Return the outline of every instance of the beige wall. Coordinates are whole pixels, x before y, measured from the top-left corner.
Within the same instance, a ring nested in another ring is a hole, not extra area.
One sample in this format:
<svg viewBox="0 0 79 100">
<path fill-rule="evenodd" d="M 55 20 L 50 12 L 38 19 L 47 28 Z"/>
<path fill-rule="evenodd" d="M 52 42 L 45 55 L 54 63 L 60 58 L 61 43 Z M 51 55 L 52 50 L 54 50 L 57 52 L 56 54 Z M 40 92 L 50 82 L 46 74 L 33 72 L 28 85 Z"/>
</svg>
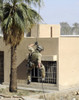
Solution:
<svg viewBox="0 0 79 100">
<path fill-rule="evenodd" d="M 0 37 L 0 51 L 4 51 L 4 82 L 6 82 L 6 84 L 9 80 L 10 70 L 10 61 L 11 63 L 10 59 L 11 61 L 10 56 L 10 46 L 8 45 L 7 47 L 3 41 L 3 38 Z"/>
<path fill-rule="evenodd" d="M 38 33 L 37 35 L 37 27 L 39 26 L 35 25 L 34 25 L 31 30 L 31 37 L 37 37 Z"/>
<path fill-rule="evenodd" d="M 26 70 L 26 60 L 25 59 L 28 54 L 28 51 L 27 46 L 30 44 L 35 42 L 37 40 L 33 38 L 26 38 L 25 40 L 24 38 L 18 47 L 17 50 L 17 59 L 18 57 L 17 62 L 17 64 L 18 68 L 17 66 L 18 78 L 18 82 L 22 81 L 21 82 L 23 81 L 21 80 L 25 80 L 26 82 L 26 76 L 27 78 L 26 72 L 27 68 Z M 41 53 L 44 55 L 49 55 L 49 56 L 53 55 L 57 55 L 58 51 L 58 39 L 56 38 L 52 39 L 48 38 L 45 39 L 42 38 L 38 39 L 39 46 L 40 45 L 44 46 L 44 51 Z"/>
<path fill-rule="evenodd" d="M 65 88 L 69 88 L 73 87 L 77 85 L 79 85 L 79 37 L 60 37 L 59 42 L 59 88 L 61 89 Z"/>
<path fill-rule="evenodd" d="M 17 54 L 16 52 L 17 60 L 16 64 L 17 66 L 17 76 L 18 82 L 21 82 L 22 84 L 22 81 L 26 83 L 26 76 L 27 78 L 26 72 L 27 68 L 26 70 L 26 59 L 25 59 L 28 54 L 28 51 L 27 46 L 30 44 L 35 42 L 37 40 L 33 38 L 24 38 L 21 42 L 17 49 Z M 41 53 L 44 55 L 49 55 L 49 56 L 53 55 L 57 55 L 58 49 L 58 39 L 57 38 L 51 39 L 53 38 L 45 38 L 47 39 L 40 38 L 39 40 L 38 38 L 39 45 L 45 46 L 44 47 L 44 51 Z M 0 38 L 0 51 L 4 51 L 4 83 L 5 83 L 9 82 L 10 70 L 10 64 L 11 62 L 10 59 L 11 61 L 10 56 L 11 58 L 10 53 L 10 46 L 5 46 L 5 43 L 3 42 L 3 38 Z"/>
<path fill-rule="evenodd" d="M 57 25 L 40 24 L 39 26 L 35 26 L 31 29 L 31 37 L 37 37 L 37 36 L 41 38 L 58 38 L 60 36 L 60 25 L 58 24 Z M 37 33 L 37 28 L 38 28 L 38 33 Z M 52 28 L 52 29 L 51 29 Z M 52 34 L 52 35 L 51 34 Z M 52 37 L 51 36 L 52 36 Z"/>
<path fill-rule="evenodd" d="M 57 80 L 58 80 L 57 82 L 60 90 L 63 89 L 73 87 L 77 85 L 79 85 L 79 76 L 78 78 L 79 74 L 79 37 L 69 37 L 59 36 L 60 34 L 60 25 L 40 25 L 39 29 L 40 35 L 39 33 L 39 37 L 43 37 L 42 38 L 38 38 L 39 45 L 45 46 L 44 47 L 44 51 L 42 52 L 43 56 L 48 56 L 55 55 L 59 56 L 57 58 L 58 63 L 57 61 Z M 17 74 L 18 82 L 22 81 L 21 82 L 25 80 L 26 83 L 26 75 L 27 77 L 26 72 L 26 61 L 25 59 L 28 54 L 28 51 L 27 46 L 30 44 L 35 42 L 36 40 L 36 38 L 32 38 L 33 37 L 29 38 L 24 38 L 21 42 L 17 49 L 17 63 L 16 61 L 17 66 L 17 70 L 18 76 Z M 10 70 L 10 59 L 11 61 L 10 56 L 11 58 L 10 52 L 10 48 L 9 44 L 7 47 L 3 41 L 3 38 L 0 38 L 0 51 L 4 51 L 4 81 L 5 83 L 9 82 Z M 32 35 L 35 36 L 37 28 L 35 29 L 36 28 L 32 29 Z M 52 34 L 53 38 L 50 38 L 50 29 L 52 26 Z"/>
<path fill-rule="evenodd" d="M 43 24 L 39 26 L 39 33 L 40 31 L 39 37 L 43 37 L 38 39 L 39 45 L 40 45 L 44 46 L 44 51 L 42 52 L 43 56 L 48 56 L 55 55 L 59 56 L 57 58 L 58 63 L 57 61 L 57 80 L 58 80 L 57 82 L 60 90 L 62 89 L 74 87 L 74 86 L 79 85 L 79 37 L 68 37 L 60 36 L 60 25 L 46 25 Z M 36 34 L 37 30 L 37 27 L 35 26 L 36 27 L 32 29 L 32 37 L 30 38 L 24 38 L 21 42 L 17 49 L 17 63 L 16 61 L 17 67 L 17 72 L 18 76 L 17 74 L 18 82 L 22 81 L 21 82 L 25 80 L 26 83 L 26 69 L 27 71 L 26 66 L 26 59 L 25 59 L 28 54 L 28 51 L 27 46 L 30 44 L 35 42 L 36 40 L 36 38 L 31 38 L 34 37 L 35 37 L 37 33 Z M 4 81 L 5 83 L 9 82 L 10 70 L 10 66 L 11 58 L 10 60 L 11 55 L 10 52 L 10 48 L 9 44 L 7 47 L 3 41 L 3 38 L 0 38 L 0 51 L 4 51 Z M 50 31 L 51 26 L 52 28 L 52 38 L 49 37 L 51 36 L 50 33 L 51 29 Z"/>
</svg>

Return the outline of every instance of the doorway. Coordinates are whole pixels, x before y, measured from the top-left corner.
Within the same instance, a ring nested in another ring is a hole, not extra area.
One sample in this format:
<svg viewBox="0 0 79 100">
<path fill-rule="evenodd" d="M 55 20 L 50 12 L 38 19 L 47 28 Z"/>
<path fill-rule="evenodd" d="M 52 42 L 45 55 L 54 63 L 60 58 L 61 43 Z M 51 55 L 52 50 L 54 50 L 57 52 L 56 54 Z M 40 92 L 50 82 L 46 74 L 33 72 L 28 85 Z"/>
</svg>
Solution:
<svg viewBox="0 0 79 100">
<path fill-rule="evenodd" d="M 2 51 L 0 51 L 0 83 L 3 83 L 4 81 L 4 52 Z"/>
</svg>

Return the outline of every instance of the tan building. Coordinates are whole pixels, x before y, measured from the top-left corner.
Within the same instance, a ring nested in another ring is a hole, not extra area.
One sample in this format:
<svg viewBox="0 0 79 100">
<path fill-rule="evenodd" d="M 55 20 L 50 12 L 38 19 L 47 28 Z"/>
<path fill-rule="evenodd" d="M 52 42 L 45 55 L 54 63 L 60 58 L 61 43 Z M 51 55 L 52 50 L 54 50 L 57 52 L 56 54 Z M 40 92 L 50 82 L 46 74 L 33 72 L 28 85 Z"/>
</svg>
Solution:
<svg viewBox="0 0 79 100">
<path fill-rule="evenodd" d="M 58 90 L 65 89 L 78 86 L 79 82 L 79 76 L 78 78 L 79 72 L 79 47 L 78 45 L 79 41 L 79 37 L 77 36 L 61 36 L 60 33 L 60 25 L 52 25 L 43 24 L 39 25 L 39 36 L 37 33 L 37 27 L 35 26 L 32 28 L 31 33 L 31 37 L 28 37 L 24 38 L 20 44 L 17 49 L 17 77 L 18 85 L 22 85 L 25 86 L 25 84 L 27 88 L 32 87 L 30 88 L 40 89 L 38 88 L 42 89 L 41 84 L 41 80 L 40 71 L 37 69 L 33 69 L 31 75 L 32 82 L 31 85 L 27 86 L 26 84 L 27 72 L 26 61 L 28 53 L 27 47 L 30 43 L 34 43 L 36 40 L 37 35 L 38 35 L 38 39 L 39 45 L 45 46 L 44 47 L 44 51 L 41 53 L 43 54 L 42 61 L 45 66 L 46 70 L 46 76 L 44 84 L 44 88 L 49 90 L 58 89 Z M 5 44 L 2 37 L 0 37 L 0 83 L 9 84 L 10 70 L 10 60 L 11 56 L 10 51 L 10 46 L 8 45 L 7 47 Z"/>
</svg>

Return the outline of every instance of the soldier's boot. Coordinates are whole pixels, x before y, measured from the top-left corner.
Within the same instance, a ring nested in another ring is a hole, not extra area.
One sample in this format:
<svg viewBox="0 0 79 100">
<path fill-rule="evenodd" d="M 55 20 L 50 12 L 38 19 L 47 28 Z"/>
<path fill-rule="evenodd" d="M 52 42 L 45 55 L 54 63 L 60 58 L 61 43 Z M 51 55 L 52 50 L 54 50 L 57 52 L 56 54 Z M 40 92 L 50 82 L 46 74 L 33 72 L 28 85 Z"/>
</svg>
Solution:
<svg viewBox="0 0 79 100">
<path fill-rule="evenodd" d="M 31 82 L 31 80 L 28 80 L 27 82 L 28 86 Z"/>
<path fill-rule="evenodd" d="M 45 78 L 42 78 L 42 82 L 46 81 L 45 80 Z"/>
<path fill-rule="evenodd" d="M 41 70 L 42 82 L 46 81 L 45 80 L 45 69 L 44 65 L 41 66 Z"/>
<path fill-rule="evenodd" d="M 29 85 L 31 83 L 31 79 L 30 74 L 27 79 L 27 84 Z"/>
</svg>

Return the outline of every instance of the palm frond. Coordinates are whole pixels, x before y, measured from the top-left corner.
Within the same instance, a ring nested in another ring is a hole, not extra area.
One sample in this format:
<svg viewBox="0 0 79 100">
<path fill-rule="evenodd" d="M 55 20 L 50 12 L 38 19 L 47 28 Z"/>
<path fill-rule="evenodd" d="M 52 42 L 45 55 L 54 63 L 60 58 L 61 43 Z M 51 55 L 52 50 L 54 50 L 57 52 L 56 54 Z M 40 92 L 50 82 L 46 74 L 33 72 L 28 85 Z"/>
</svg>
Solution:
<svg viewBox="0 0 79 100">
<path fill-rule="evenodd" d="M 26 4 L 22 3 L 19 5 L 20 7 L 23 11 L 23 12 L 27 14 L 27 12 L 28 6 Z"/>
<path fill-rule="evenodd" d="M 38 23 L 42 21 L 42 20 L 41 16 L 35 11 L 31 9 L 28 9 L 27 14 L 27 21 L 26 25 L 27 23 L 27 28 L 30 29 L 31 29 L 34 24 L 40 24 Z M 29 26 L 28 27 L 28 25 L 29 25 Z"/>
<path fill-rule="evenodd" d="M 0 0 L 0 21 L 2 21 L 3 17 L 3 2 L 4 1 Z"/>
<path fill-rule="evenodd" d="M 31 30 L 30 29 L 33 25 L 34 24 L 38 23 L 39 20 L 39 22 L 43 20 L 39 14 L 34 10 L 30 8 L 27 6 L 25 5 L 27 4 L 21 3 L 22 8 L 23 12 L 25 12 L 26 13 L 25 17 L 26 15 L 26 24 L 27 30 Z"/>
<path fill-rule="evenodd" d="M 15 26 L 24 32 L 24 28 L 25 24 L 24 17 L 22 16 L 22 12 L 19 13 L 18 10 L 16 13 L 15 11 L 14 21 L 14 25 L 17 25 Z"/>
<path fill-rule="evenodd" d="M 10 17 L 9 17 L 3 21 L 2 26 L 3 36 L 5 37 L 3 37 L 6 42 L 6 44 L 8 44 L 10 40 L 11 32 L 11 25 L 12 27 L 11 22 L 12 22 Z"/>
<path fill-rule="evenodd" d="M 43 20 L 41 16 L 34 10 L 29 8 L 28 11 L 28 15 L 30 19 L 31 20 L 33 20 L 36 24 L 37 22 L 38 21 L 42 21 Z"/>
<path fill-rule="evenodd" d="M 19 18 L 20 16 L 20 21 L 21 19 L 24 23 L 24 17 L 23 12 L 20 8 L 16 8 L 16 12 L 18 16 Z"/>
<path fill-rule="evenodd" d="M 7 2 L 4 6 L 3 11 L 3 20 L 4 20 L 10 15 L 11 17 L 12 6 L 8 3 Z"/>
<path fill-rule="evenodd" d="M 5 3 L 5 5 L 3 7 L 3 18 L 2 27 L 4 38 L 6 44 L 11 44 L 13 46 L 18 45 L 20 42 L 24 34 L 25 30 L 25 28 L 28 32 L 34 24 L 38 23 L 38 21 L 42 21 L 42 18 L 41 17 L 35 10 L 31 9 L 31 7 L 27 5 L 26 4 L 26 3 L 20 1 L 22 0 L 11 0 L 12 4 L 8 2 L 9 3 Z M 25 0 L 29 3 L 35 3 L 37 4 L 40 0 Z"/>
<path fill-rule="evenodd" d="M 6 31 L 6 34 L 7 32 L 10 28 L 12 26 L 13 22 L 11 17 L 7 17 L 3 22 L 2 24 L 2 28 L 3 32 Z"/>
<path fill-rule="evenodd" d="M 2 21 L 3 17 L 3 13 L 0 9 L 0 21 Z"/>
<path fill-rule="evenodd" d="M 12 4 L 16 4 L 24 1 L 22 0 L 6 0 L 6 2 L 8 2 Z"/>
<path fill-rule="evenodd" d="M 31 5 L 32 4 L 36 6 L 37 5 L 42 6 L 43 4 L 43 0 L 25 0 L 25 2 Z"/>
</svg>

